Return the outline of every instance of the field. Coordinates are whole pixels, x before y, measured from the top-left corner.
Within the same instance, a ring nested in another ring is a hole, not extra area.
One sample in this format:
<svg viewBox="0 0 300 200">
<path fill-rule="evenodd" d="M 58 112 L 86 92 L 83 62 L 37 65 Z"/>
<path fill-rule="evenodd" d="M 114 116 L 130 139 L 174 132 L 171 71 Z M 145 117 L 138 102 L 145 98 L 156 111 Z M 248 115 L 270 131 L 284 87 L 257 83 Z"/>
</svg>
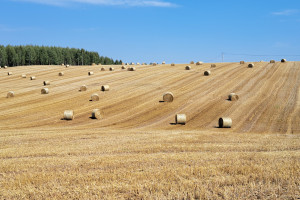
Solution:
<svg viewBox="0 0 300 200">
<path fill-rule="evenodd" d="M 186 64 L 147 66 L 136 66 L 136 71 L 121 70 L 121 66 L 113 66 L 116 71 L 108 71 L 109 66 L 104 66 L 107 71 L 101 71 L 101 66 L 72 66 L 68 68 L 61 66 L 28 66 L 0 69 L 0 199 L 300 199 L 300 62 L 273 63 L 255 62 L 254 68 L 248 68 L 247 64 L 231 63 L 218 63 L 214 69 L 210 64 L 191 65 L 192 70 L 185 70 Z M 231 129 L 218 128 L 219 117 L 229 117 L 234 121 Z M 179 113 L 184 113 L 187 117 L 187 125 L 176 125 L 174 116 Z M 62 120 L 64 110 L 74 110 L 75 118 L 71 121 Z M 169 91 L 175 95 L 172 103 L 162 102 L 162 95 Z M 102 119 L 91 119 L 91 113 L 94 108 L 100 108 Z M 232 91 L 239 95 L 239 101 L 227 101 L 228 95 Z M 98 93 L 101 101 L 89 101 L 92 93 Z M 7 91 L 14 91 L 15 97 L 6 99 Z M 100 91 L 102 85 L 110 85 L 110 91 Z M 43 87 L 49 88 L 49 94 L 40 94 Z M 80 85 L 87 85 L 87 91 L 79 91 Z M 202 75 L 205 70 L 211 70 L 211 76 Z M 49 86 L 42 86 L 45 80 L 52 82 Z M 93 71 L 94 75 L 88 77 L 88 71 Z M 30 80 L 29 76 L 36 76 L 36 80 Z M 64 72 L 64 76 L 58 76 L 58 72 Z M 26 74 L 28 78 L 21 78 L 21 74 Z M 12 76 L 6 75 L 10 71 Z"/>
</svg>

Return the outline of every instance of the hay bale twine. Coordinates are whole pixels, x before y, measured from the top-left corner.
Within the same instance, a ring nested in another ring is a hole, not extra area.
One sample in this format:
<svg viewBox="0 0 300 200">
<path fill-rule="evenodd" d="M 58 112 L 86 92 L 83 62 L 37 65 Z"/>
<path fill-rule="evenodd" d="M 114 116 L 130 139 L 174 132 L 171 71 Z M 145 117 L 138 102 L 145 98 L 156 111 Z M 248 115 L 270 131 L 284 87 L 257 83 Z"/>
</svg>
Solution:
<svg viewBox="0 0 300 200">
<path fill-rule="evenodd" d="M 31 76 L 30 79 L 31 80 L 36 80 L 36 77 L 35 76 Z"/>
<path fill-rule="evenodd" d="M 235 101 L 239 99 L 239 96 L 238 95 L 234 93 L 230 93 L 228 96 L 228 100 L 233 101 Z"/>
<path fill-rule="evenodd" d="M 275 60 L 270 60 L 270 63 L 275 63 Z"/>
<path fill-rule="evenodd" d="M 185 70 L 191 70 L 191 66 L 187 66 L 186 65 Z"/>
<path fill-rule="evenodd" d="M 48 88 L 44 88 L 41 90 L 41 94 L 48 94 L 49 93 L 49 89 Z"/>
<path fill-rule="evenodd" d="M 253 68 L 255 66 L 253 65 L 255 64 L 251 63 L 249 65 L 248 63 L 248 68 Z"/>
<path fill-rule="evenodd" d="M 124 66 L 122 66 L 121 69 L 126 69 L 126 67 Z"/>
<path fill-rule="evenodd" d="M 232 119 L 228 117 L 222 117 L 224 118 L 219 118 L 219 128 L 231 128 L 232 124 Z"/>
<path fill-rule="evenodd" d="M 112 67 L 109 68 L 110 71 L 114 71 L 114 68 Z"/>
<path fill-rule="evenodd" d="M 12 72 L 8 72 L 8 76 L 12 75 Z"/>
<path fill-rule="evenodd" d="M 185 125 L 186 123 L 186 115 L 184 114 L 176 114 L 175 119 L 176 124 L 181 124 Z"/>
<path fill-rule="evenodd" d="M 286 62 L 286 59 L 281 59 L 282 64 L 283 63 Z"/>
<path fill-rule="evenodd" d="M 102 66 L 101 71 L 105 71 L 105 68 L 103 67 Z"/>
<path fill-rule="evenodd" d="M 83 85 L 80 87 L 80 91 L 86 91 L 87 90 L 87 86 L 85 85 Z"/>
<path fill-rule="evenodd" d="M 7 94 L 7 98 L 15 97 L 14 96 L 14 92 L 13 91 L 9 91 Z"/>
<path fill-rule="evenodd" d="M 169 92 L 167 92 L 163 94 L 163 101 L 166 102 L 173 102 L 174 98 L 174 97 L 173 93 Z"/>
<path fill-rule="evenodd" d="M 245 64 L 245 61 L 240 61 L 240 64 Z"/>
<path fill-rule="evenodd" d="M 190 64 L 194 64 L 194 61 L 191 61 Z"/>
<path fill-rule="evenodd" d="M 63 119 L 66 120 L 73 120 L 74 118 L 74 114 L 73 110 L 66 110 L 64 111 L 64 115 Z"/>
<path fill-rule="evenodd" d="M 215 68 L 216 66 L 216 64 L 211 64 L 211 68 Z"/>
<path fill-rule="evenodd" d="M 43 83 L 46 87 L 46 85 L 50 85 L 50 81 L 44 81 Z"/>
<path fill-rule="evenodd" d="M 23 75 L 20 77 L 25 78 L 27 77 L 26 74 L 21 74 Z"/>
<path fill-rule="evenodd" d="M 209 76 L 211 73 L 212 72 L 208 70 L 204 72 L 205 77 L 206 76 Z"/>
<path fill-rule="evenodd" d="M 64 76 L 64 72 L 59 72 L 58 76 L 59 75 L 60 76 Z"/>
<path fill-rule="evenodd" d="M 162 64 L 166 64 L 165 60 L 164 62 L 163 60 Z"/>
<path fill-rule="evenodd" d="M 101 118 L 101 114 L 99 109 L 93 109 L 92 112 L 92 119 L 100 119 Z"/>
<path fill-rule="evenodd" d="M 171 66 L 175 66 L 175 63 L 172 63 Z"/>
<path fill-rule="evenodd" d="M 101 91 L 109 91 L 109 85 L 102 85 L 101 87 Z"/>
<path fill-rule="evenodd" d="M 94 74 L 95 73 L 91 71 L 87 73 L 89 74 L 88 75 L 90 76 Z"/>
<path fill-rule="evenodd" d="M 201 61 L 199 61 L 195 64 L 198 65 L 202 65 L 204 63 Z"/>
<path fill-rule="evenodd" d="M 99 101 L 99 95 L 95 93 L 91 95 L 91 100 L 94 101 Z"/>
</svg>

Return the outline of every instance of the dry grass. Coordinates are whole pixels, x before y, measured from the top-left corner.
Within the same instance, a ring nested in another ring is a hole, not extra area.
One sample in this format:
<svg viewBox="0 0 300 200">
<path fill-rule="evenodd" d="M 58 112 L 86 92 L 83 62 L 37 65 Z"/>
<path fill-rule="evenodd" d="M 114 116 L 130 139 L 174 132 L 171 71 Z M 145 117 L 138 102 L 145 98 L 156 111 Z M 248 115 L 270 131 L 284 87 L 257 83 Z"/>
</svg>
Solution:
<svg viewBox="0 0 300 200">
<path fill-rule="evenodd" d="M 78 130 L 50 131 L 29 130 L 1 132 L 0 177 L 0 199 L 147 199 L 296 199 L 300 197 L 299 187 L 300 183 L 300 151 L 299 147 L 300 139 L 298 135 L 248 134 L 209 133 L 205 132 L 159 131 L 148 132 L 138 131 L 105 131 L 100 129 L 84 133 Z"/>
</svg>

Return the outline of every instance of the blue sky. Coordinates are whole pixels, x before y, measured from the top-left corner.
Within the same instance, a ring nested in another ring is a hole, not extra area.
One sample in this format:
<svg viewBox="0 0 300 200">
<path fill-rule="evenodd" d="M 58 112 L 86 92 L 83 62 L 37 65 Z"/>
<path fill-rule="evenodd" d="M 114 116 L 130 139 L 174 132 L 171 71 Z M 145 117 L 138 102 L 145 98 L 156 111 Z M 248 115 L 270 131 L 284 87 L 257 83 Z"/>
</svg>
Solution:
<svg viewBox="0 0 300 200">
<path fill-rule="evenodd" d="M 0 0 L 0 44 L 5 45 L 27 45 L 25 44 L 82 48 L 91 51 L 97 51 L 101 55 L 123 60 L 125 62 L 149 62 L 186 63 L 190 61 L 222 62 L 222 52 L 224 52 L 224 62 L 244 60 L 251 61 L 278 59 L 285 57 L 289 60 L 300 60 L 300 0 L 294 0 L 171 0 Z"/>
</svg>

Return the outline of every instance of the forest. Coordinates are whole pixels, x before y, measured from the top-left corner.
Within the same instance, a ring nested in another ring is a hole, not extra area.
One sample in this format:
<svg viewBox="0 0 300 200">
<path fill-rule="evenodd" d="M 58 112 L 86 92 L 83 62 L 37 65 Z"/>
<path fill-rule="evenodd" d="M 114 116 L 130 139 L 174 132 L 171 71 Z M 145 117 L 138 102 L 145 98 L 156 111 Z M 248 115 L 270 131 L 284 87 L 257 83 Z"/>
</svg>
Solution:
<svg viewBox="0 0 300 200">
<path fill-rule="evenodd" d="M 105 65 L 122 64 L 122 60 L 114 60 L 111 58 L 105 56 L 99 56 L 99 53 L 97 52 L 88 51 L 84 49 L 55 47 L 27 45 L 25 46 L 20 45 L 16 46 L 6 45 L 8 46 L 0 45 L 0 66 L 8 66 L 12 67 L 15 66 L 38 65 L 59 65 L 63 64 L 76 65 L 91 65 L 92 63 Z"/>
</svg>

